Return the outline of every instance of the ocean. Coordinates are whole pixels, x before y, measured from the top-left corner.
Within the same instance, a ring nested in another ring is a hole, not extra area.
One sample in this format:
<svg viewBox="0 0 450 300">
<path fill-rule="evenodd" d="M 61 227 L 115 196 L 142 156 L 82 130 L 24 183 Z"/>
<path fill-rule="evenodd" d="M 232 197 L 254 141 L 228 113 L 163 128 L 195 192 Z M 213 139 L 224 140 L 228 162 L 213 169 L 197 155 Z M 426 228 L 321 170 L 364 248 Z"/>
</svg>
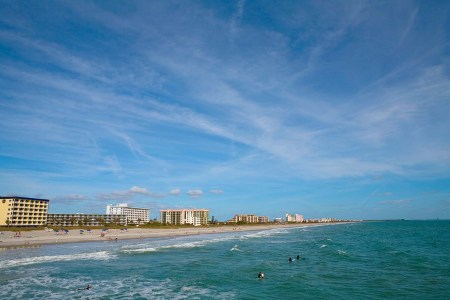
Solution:
<svg viewBox="0 0 450 300">
<path fill-rule="evenodd" d="M 165 238 L 51 245 L 0 251 L 0 299 L 450 299 L 450 221 L 380 221 L 306 227 L 282 228 L 267 230 Z M 266 274 L 264 279 L 257 279 L 258 272 Z M 83 290 L 89 283 L 93 289 Z"/>
</svg>

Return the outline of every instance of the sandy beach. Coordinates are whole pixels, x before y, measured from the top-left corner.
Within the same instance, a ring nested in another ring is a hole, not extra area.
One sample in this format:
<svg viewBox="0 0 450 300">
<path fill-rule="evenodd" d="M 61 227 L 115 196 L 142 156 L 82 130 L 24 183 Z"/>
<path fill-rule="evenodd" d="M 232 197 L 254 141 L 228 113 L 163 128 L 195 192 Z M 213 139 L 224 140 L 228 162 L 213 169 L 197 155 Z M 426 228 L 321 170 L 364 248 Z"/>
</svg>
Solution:
<svg viewBox="0 0 450 300">
<path fill-rule="evenodd" d="M 42 230 L 24 231 L 20 232 L 20 237 L 17 237 L 18 233 L 13 231 L 4 231 L 0 232 L 0 248 L 11 248 L 38 245 L 83 242 L 108 241 L 115 242 L 116 240 L 152 238 L 171 237 L 188 235 L 207 234 L 222 233 L 238 231 L 255 231 L 289 227 L 312 226 L 325 225 L 330 223 L 322 223 L 320 224 L 294 224 L 272 225 L 267 225 L 247 226 L 243 225 L 237 226 L 221 226 L 177 228 L 175 229 L 160 229 L 138 228 L 128 228 L 127 230 L 115 229 L 109 229 L 105 231 L 101 229 L 92 229 L 89 231 L 85 230 L 73 229 L 67 228 L 68 232 L 56 232 L 50 229 Z"/>
</svg>

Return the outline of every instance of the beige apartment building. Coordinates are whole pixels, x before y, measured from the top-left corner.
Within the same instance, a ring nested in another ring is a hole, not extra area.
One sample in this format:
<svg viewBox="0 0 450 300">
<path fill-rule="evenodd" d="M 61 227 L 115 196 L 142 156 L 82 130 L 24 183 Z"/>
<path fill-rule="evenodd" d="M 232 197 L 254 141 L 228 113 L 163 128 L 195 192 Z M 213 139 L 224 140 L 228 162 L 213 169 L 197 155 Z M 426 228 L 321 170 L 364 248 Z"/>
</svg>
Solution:
<svg viewBox="0 0 450 300">
<path fill-rule="evenodd" d="M 41 199 L 10 196 L 12 197 L 0 197 L 0 226 L 45 226 L 47 223 L 48 206 L 49 200 L 45 199 Z"/>
<path fill-rule="evenodd" d="M 206 225 L 208 224 L 208 220 L 209 210 L 205 209 L 168 209 L 166 210 L 160 210 L 160 219 L 162 224 L 182 225 L 186 224 L 190 224 L 195 226 Z"/>
<path fill-rule="evenodd" d="M 269 218 L 266 216 L 258 216 L 251 214 L 239 214 L 241 215 L 236 214 L 233 219 L 227 221 L 227 222 L 236 223 L 240 222 L 249 223 L 267 223 L 269 222 Z"/>
<path fill-rule="evenodd" d="M 74 226 L 104 226 L 107 224 L 113 224 L 125 226 L 127 225 L 127 219 L 125 215 L 118 215 L 96 214 L 48 214 L 48 226 L 61 226 L 65 227 Z"/>
</svg>

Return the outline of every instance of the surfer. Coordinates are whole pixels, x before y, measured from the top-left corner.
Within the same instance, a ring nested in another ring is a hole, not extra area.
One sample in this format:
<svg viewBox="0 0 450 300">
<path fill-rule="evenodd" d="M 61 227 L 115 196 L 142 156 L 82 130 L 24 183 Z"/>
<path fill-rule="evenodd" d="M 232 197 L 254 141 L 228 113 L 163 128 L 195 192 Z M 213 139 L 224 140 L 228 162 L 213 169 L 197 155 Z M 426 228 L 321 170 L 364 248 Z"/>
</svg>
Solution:
<svg viewBox="0 0 450 300">
<path fill-rule="evenodd" d="M 259 279 L 263 279 L 264 277 L 264 273 L 260 272 L 259 271 L 258 277 Z"/>
<path fill-rule="evenodd" d="M 238 245 L 235 245 L 234 247 L 229 250 L 234 251 L 240 251 L 242 250 L 238 249 Z"/>
<path fill-rule="evenodd" d="M 89 284 L 84 288 L 83 289 L 79 288 L 78 290 L 89 290 L 93 288 L 93 286 Z"/>
<path fill-rule="evenodd" d="M 300 256 L 298 254 L 296 258 L 298 260 L 300 260 Z"/>
<path fill-rule="evenodd" d="M 289 262 L 292 262 L 293 261 L 291 257 L 289 257 Z"/>
</svg>

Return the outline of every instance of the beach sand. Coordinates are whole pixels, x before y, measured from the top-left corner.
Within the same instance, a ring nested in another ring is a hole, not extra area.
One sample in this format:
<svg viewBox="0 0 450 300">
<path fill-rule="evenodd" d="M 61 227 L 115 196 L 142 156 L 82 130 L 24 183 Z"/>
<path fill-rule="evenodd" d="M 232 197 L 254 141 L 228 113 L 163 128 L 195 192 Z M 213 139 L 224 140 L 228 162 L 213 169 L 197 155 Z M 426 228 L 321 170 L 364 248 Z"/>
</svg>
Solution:
<svg viewBox="0 0 450 300">
<path fill-rule="evenodd" d="M 25 246 L 82 242 L 109 241 L 115 242 L 117 240 L 133 239 L 152 238 L 170 237 L 190 235 L 222 233 L 241 231 L 252 231 L 265 230 L 279 228 L 307 226 L 325 225 L 330 223 L 323 223 L 319 224 L 316 223 L 312 224 L 291 224 L 244 226 L 246 225 L 230 226 L 191 227 L 186 228 L 182 227 L 174 229 L 127 228 L 127 230 L 115 229 L 108 229 L 106 232 L 101 229 L 93 229 L 89 232 L 85 230 L 81 234 L 79 229 L 73 229 L 67 228 L 68 233 L 56 232 L 50 229 L 44 230 L 22 231 L 20 237 L 16 237 L 16 232 L 10 231 L 4 231 L 0 233 L 0 248 L 11 248 Z"/>
</svg>

